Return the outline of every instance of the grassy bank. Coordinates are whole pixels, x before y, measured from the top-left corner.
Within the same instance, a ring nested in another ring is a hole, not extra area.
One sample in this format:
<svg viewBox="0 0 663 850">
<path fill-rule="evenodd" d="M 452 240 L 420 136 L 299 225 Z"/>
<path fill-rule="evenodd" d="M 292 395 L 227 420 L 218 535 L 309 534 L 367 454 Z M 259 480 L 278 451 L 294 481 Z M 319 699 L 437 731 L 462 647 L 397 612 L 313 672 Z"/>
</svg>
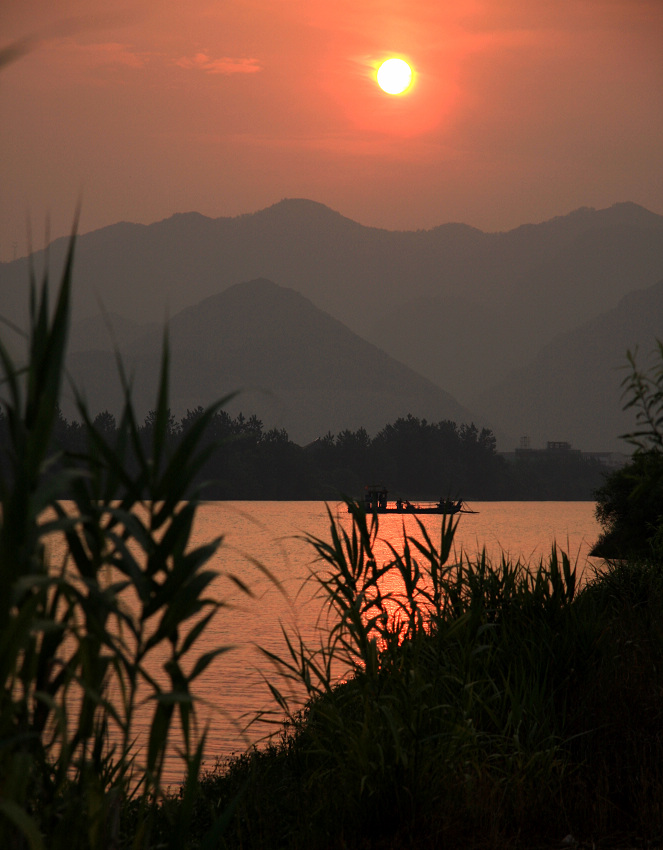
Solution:
<svg viewBox="0 0 663 850">
<path fill-rule="evenodd" d="M 335 614 L 335 627 L 324 645 L 310 650 L 293 637 L 289 657 L 280 660 L 281 675 L 303 682 L 311 698 L 302 712 L 292 714 L 279 739 L 269 747 L 220 764 L 203 777 L 194 820 L 203 833 L 212 816 L 236 805 L 220 846 L 231 848 L 514 846 L 551 845 L 569 835 L 589 842 L 619 835 L 652 841 L 663 835 L 663 579 L 659 564 L 647 562 L 613 564 L 578 591 L 573 566 L 557 549 L 540 564 L 489 563 L 484 559 L 453 565 L 446 560 L 454 528 L 446 525 L 436 545 L 422 528 L 388 564 L 377 565 L 371 554 L 378 524 L 355 507 L 353 531 L 345 533 L 330 519 L 329 542 L 312 540 L 327 567 L 317 580 Z M 338 686 L 328 671 L 340 663 L 353 672 Z"/>
</svg>

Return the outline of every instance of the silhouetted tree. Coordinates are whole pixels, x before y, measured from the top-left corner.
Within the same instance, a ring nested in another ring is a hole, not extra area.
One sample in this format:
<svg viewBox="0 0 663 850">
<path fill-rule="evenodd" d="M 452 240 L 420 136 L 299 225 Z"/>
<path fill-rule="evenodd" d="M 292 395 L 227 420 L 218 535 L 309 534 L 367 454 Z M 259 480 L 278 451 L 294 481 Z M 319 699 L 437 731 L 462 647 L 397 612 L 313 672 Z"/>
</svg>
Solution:
<svg viewBox="0 0 663 850">
<path fill-rule="evenodd" d="M 291 442 L 285 429 L 265 429 L 257 415 L 231 414 L 221 409 L 212 419 L 202 441 L 216 448 L 198 475 L 198 483 L 204 483 L 206 499 L 337 499 L 342 496 L 362 497 L 365 484 L 383 484 L 394 494 L 407 498 L 522 499 L 589 499 L 600 483 L 600 467 L 576 456 L 507 464 L 497 453 L 495 437 L 490 429 L 479 429 L 472 423 L 459 425 L 446 419 L 435 423 L 409 415 L 384 426 L 373 439 L 362 426 L 356 430 L 345 429 L 335 436 L 330 432 L 304 448 Z M 59 411 L 56 426 L 59 450 L 75 454 L 85 451 L 83 430 L 78 422 L 68 423 Z M 202 406 L 187 411 L 179 422 L 168 412 L 167 447 L 170 451 L 203 414 Z M 96 415 L 94 425 L 108 435 L 117 429 L 114 416 L 107 410 Z M 147 448 L 155 423 L 155 412 L 150 410 L 139 433 Z M 3 421 L 0 417 L 0 441 Z"/>
<path fill-rule="evenodd" d="M 114 415 L 107 410 L 104 411 L 97 414 L 93 421 L 94 427 L 106 436 L 109 436 L 115 433 L 117 429 L 116 419 Z"/>
<path fill-rule="evenodd" d="M 625 440 L 636 448 L 631 463 L 610 475 L 603 486 L 596 493 L 597 502 L 596 515 L 604 530 L 592 553 L 605 558 L 621 558 L 631 556 L 663 555 L 663 343 L 659 341 L 654 354 L 658 359 L 648 371 L 641 370 L 637 365 L 635 353 L 628 352 L 629 373 L 623 382 L 624 394 L 627 400 L 624 409 L 634 411 L 636 415 L 636 430 L 623 436 Z"/>
<path fill-rule="evenodd" d="M 153 409 L 148 412 L 148 413 L 144 421 L 143 432 L 146 435 L 150 435 L 153 433 L 157 416 L 157 411 Z M 173 437 L 179 432 L 179 427 L 169 407 L 167 411 L 167 433 L 169 437 Z"/>
</svg>

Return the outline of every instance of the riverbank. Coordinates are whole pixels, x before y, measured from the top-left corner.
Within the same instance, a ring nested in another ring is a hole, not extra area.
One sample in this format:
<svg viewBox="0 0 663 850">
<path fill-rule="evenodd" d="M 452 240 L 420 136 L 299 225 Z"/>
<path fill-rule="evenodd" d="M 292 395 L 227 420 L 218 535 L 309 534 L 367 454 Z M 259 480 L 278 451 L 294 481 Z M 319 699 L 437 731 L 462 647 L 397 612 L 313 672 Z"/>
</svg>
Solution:
<svg viewBox="0 0 663 850">
<path fill-rule="evenodd" d="M 445 556 L 453 534 L 434 544 L 425 534 L 411 538 L 386 568 L 370 561 L 376 532 L 357 512 L 352 533 L 332 525 L 329 541 L 313 541 L 330 570 L 320 586 L 337 618 L 327 646 L 311 648 L 292 640 L 290 657 L 275 660 L 281 673 L 271 683 L 284 708 L 287 681 L 305 685 L 310 699 L 302 712 L 290 706 L 290 720 L 270 746 L 221 762 L 203 776 L 196 800 L 192 848 L 219 817 L 228 820 L 217 846 L 229 848 L 435 848 L 443 846 L 524 848 L 560 846 L 602 847 L 655 846 L 663 832 L 663 623 L 663 579 L 659 563 L 616 563 L 578 590 L 574 567 L 559 550 L 532 566 L 478 559 L 450 569 Z M 339 664 L 355 672 L 338 686 L 329 670 Z M 167 807 L 160 828 L 167 829 Z"/>
</svg>

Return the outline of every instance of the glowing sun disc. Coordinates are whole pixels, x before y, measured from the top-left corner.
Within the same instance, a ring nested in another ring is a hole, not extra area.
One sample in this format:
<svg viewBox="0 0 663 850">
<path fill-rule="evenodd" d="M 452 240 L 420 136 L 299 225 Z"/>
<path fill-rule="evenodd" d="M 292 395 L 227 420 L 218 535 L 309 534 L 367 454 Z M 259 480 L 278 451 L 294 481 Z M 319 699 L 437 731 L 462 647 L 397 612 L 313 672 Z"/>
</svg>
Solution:
<svg viewBox="0 0 663 850">
<path fill-rule="evenodd" d="M 380 87 L 388 94 L 399 94 L 404 92 L 410 85 L 412 81 L 412 70 L 407 62 L 399 58 L 390 58 L 383 63 L 378 70 L 377 75 L 377 81 Z"/>
</svg>

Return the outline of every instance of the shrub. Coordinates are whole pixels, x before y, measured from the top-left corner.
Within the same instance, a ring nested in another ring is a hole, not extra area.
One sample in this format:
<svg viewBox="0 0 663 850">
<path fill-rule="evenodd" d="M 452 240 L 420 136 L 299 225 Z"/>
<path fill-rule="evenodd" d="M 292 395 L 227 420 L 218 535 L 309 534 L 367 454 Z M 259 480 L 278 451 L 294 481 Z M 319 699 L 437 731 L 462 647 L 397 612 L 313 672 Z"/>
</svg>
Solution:
<svg viewBox="0 0 663 850">
<path fill-rule="evenodd" d="M 663 552 L 663 345 L 659 342 L 655 353 L 660 361 L 653 364 L 649 371 L 643 371 L 638 367 L 635 354 L 628 353 L 629 373 L 623 382 L 626 401 L 624 410 L 634 410 L 636 415 L 636 429 L 622 437 L 636 448 L 631 462 L 623 468 L 612 473 L 596 494 L 597 503 L 596 514 L 603 530 L 591 554 L 604 558 L 645 557 L 652 554 L 660 556 Z"/>
<path fill-rule="evenodd" d="M 535 565 L 450 557 L 454 525 L 444 521 L 439 540 L 433 543 L 423 525 L 380 563 L 378 518 L 365 515 L 360 504 L 350 503 L 350 526 L 331 517 L 329 538 L 310 540 L 321 559 L 312 578 L 332 612 L 318 645 L 308 645 L 297 633 L 289 634 L 286 656 L 267 655 L 285 680 L 269 679 L 279 709 L 288 711 L 288 721 L 271 745 L 220 764 L 201 779 L 201 809 L 226 810 L 240 788 L 246 788 L 221 842 L 226 848 L 353 848 L 550 846 L 571 832 L 584 846 L 628 835 L 654 840 L 663 830 L 663 720 L 660 709 L 663 692 L 663 584 L 659 563 L 632 562 L 608 566 L 579 589 L 574 566 L 555 548 Z M 305 695 L 304 707 L 289 703 L 284 694 L 294 682 Z"/>
</svg>

